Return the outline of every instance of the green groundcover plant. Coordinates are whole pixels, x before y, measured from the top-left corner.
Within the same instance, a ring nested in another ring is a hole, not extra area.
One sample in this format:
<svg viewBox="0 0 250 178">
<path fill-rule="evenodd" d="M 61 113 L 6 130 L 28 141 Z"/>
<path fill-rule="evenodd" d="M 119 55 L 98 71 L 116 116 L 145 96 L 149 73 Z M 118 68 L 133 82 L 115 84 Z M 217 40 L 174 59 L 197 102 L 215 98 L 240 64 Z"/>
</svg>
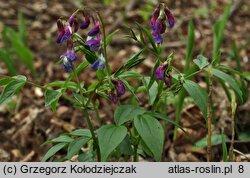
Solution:
<svg viewBox="0 0 250 178">
<path fill-rule="evenodd" d="M 155 9 L 150 20 L 151 30 L 137 23 L 137 29 L 128 29 L 130 33 L 126 36 L 131 39 L 142 48 L 136 53 L 131 55 L 117 70 L 112 73 L 106 48 L 110 43 L 117 30 L 109 34 L 105 34 L 105 27 L 101 14 L 91 7 L 84 7 L 77 10 L 68 18 L 62 17 L 57 20 L 58 31 L 57 42 L 62 47 L 67 46 L 66 52 L 61 55 L 58 62 L 69 75 L 66 81 L 56 81 L 44 85 L 40 85 L 28 80 L 25 76 L 20 75 L 14 76 L 7 76 L 1 75 L 0 85 L 4 88 L 0 97 L 0 104 L 5 102 L 22 89 L 26 84 L 43 89 L 45 98 L 45 106 L 50 107 L 54 112 L 61 97 L 68 100 L 74 108 L 81 110 L 84 114 L 84 118 L 87 122 L 88 128 L 79 129 L 69 133 L 65 133 L 43 144 L 54 144 L 43 157 L 42 161 L 53 160 L 53 156 L 59 151 L 63 149 L 67 150 L 66 154 L 59 161 L 71 160 L 75 155 L 78 161 L 113 161 L 121 159 L 125 161 L 138 161 L 139 155 L 143 157 L 150 156 L 156 161 L 162 161 L 165 138 L 166 124 L 174 124 L 174 139 L 178 136 L 177 128 L 181 129 L 192 141 L 192 139 L 179 124 L 181 111 L 183 107 L 184 97 L 190 95 L 198 107 L 207 123 L 208 131 L 206 146 L 208 147 L 208 161 L 211 146 L 214 142 L 214 135 L 211 135 L 211 124 L 215 124 L 212 120 L 214 109 L 211 95 L 214 82 L 218 82 L 223 86 L 228 98 L 234 105 L 245 102 L 247 98 L 245 83 L 246 78 L 241 70 L 236 70 L 220 63 L 220 47 L 222 43 L 224 29 L 229 16 L 230 6 L 226 6 L 224 14 L 213 26 L 213 50 L 211 60 L 201 54 L 192 61 L 192 54 L 194 46 L 194 23 L 190 21 L 188 27 L 188 35 L 184 70 L 180 71 L 173 65 L 174 53 L 167 54 L 162 50 L 163 36 L 166 30 L 174 27 L 175 20 L 173 15 L 165 4 L 159 4 Z M 89 111 L 93 110 L 99 114 L 99 97 L 105 98 L 116 105 L 113 124 L 101 124 L 98 129 L 94 129 Z M 139 64 L 146 60 L 149 53 L 153 54 L 155 63 L 150 74 L 145 76 L 133 70 Z M 92 68 L 92 72 L 96 72 L 97 80 L 87 87 L 84 82 L 79 80 L 78 75 L 88 67 Z M 172 120 L 166 115 L 167 100 L 175 100 L 176 120 Z M 201 88 L 192 78 L 201 72 L 206 76 L 207 88 Z M 147 93 L 149 108 L 140 107 L 137 96 L 138 93 Z M 119 101 L 121 96 L 130 91 L 131 95 L 130 102 L 124 104 Z M 223 150 L 224 160 L 228 160 L 226 146 Z M 218 141 L 226 142 L 223 134 L 215 135 L 223 138 Z M 135 85 L 130 84 L 131 79 L 137 81 Z M 74 64 L 77 59 L 81 61 L 79 65 Z M 84 58 L 79 58 L 79 53 L 83 54 Z M 198 145 L 204 143 L 200 141 Z"/>
</svg>

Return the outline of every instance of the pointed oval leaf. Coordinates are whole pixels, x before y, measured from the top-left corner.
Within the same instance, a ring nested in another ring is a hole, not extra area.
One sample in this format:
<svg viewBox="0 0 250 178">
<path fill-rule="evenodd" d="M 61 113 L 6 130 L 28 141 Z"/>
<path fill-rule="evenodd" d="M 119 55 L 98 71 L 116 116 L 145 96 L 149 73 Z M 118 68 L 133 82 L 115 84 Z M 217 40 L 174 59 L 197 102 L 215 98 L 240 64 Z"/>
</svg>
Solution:
<svg viewBox="0 0 250 178">
<path fill-rule="evenodd" d="M 49 149 L 48 151 L 44 156 L 41 161 L 44 162 L 55 154 L 60 150 L 65 147 L 68 143 L 60 143 L 58 144 L 57 144 Z"/>
<path fill-rule="evenodd" d="M 72 131 L 70 134 L 70 135 L 75 136 L 82 136 L 91 138 L 91 136 L 92 138 L 91 133 L 89 129 L 79 129 Z"/>
<path fill-rule="evenodd" d="M 114 117 L 116 125 L 121 125 L 126 122 L 130 120 L 132 120 L 137 116 L 142 114 L 147 111 L 143 108 L 137 106 L 131 105 L 120 105 L 122 106 L 118 106 L 114 114 Z"/>
<path fill-rule="evenodd" d="M 143 115 L 139 116 L 134 119 L 134 123 L 135 127 L 142 139 L 148 147 L 153 154 L 156 161 L 160 161 L 161 159 L 163 149 L 164 137 L 164 131 L 161 125 L 158 120 L 153 117 L 149 115 Z"/>
<path fill-rule="evenodd" d="M 90 139 L 89 137 L 82 137 L 78 138 L 70 143 L 68 147 L 67 158 L 70 159 L 75 155 L 78 154 L 78 153 L 80 150 Z"/>
<path fill-rule="evenodd" d="M 198 106 L 202 113 L 204 118 L 208 117 L 206 116 L 207 110 L 207 103 L 208 95 L 205 90 L 201 88 L 198 84 L 190 80 L 185 80 L 184 84 L 183 85 L 185 89 L 194 100 L 194 101 Z"/>
<path fill-rule="evenodd" d="M 207 66 L 208 65 L 209 65 L 208 59 L 202 55 L 198 55 L 197 57 L 198 58 L 193 61 L 199 68 L 201 70 Z"/>
<path fill-rule="evenodd" d="M 107 125 L 103 126 L 97 131 L 98 140 L 101 154 L 101 161 L 106 161 L 111 152 L 122 142 L 125 137 L 127 133 L 127 128 L 123 126 Z"/>
<path fill-rule="evenodd" d="M 217 69 L 213 68 L 211 70 L 214 75 L 219 78 L 228 83 L 234 91 L 239 99 L 240 99 L 241 102 L 243 102 L 243 97 L 242 92 L 239 86 L 233 77 Z"/>
<path fill-rule="evenodd" d="M 7 84 L 2 93 L 0 97 L 0 105 L 7 101 L 8 100 L 14 95 L 25 85 L 26 81 L 26 77 L 21 75 L 17 76 L 11 78 L 14 78 Z"/>
</svg>

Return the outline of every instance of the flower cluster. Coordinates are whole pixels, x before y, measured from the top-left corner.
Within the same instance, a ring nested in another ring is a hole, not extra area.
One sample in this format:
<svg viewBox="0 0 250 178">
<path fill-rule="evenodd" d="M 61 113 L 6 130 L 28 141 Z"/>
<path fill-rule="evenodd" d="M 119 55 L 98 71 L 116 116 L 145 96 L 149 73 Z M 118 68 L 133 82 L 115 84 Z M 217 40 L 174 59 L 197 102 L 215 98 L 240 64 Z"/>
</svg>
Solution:
<svg viewBox="0 0 250 178">
<path fill-rule="evenodd" d="M 150 23 L 151 21 L 151 25 L 153 32 L 152 30 L 152 34 L 154 38 L 154 39 L 157 44 L 161 44 L 163 42 L 163 38 L 162 35 L 166 30 L 166 23 L 168 20 L 169 27 L 172 28 L 173 28 L 174 24 L 174 17 L 170 10 L 165 6 L 166 5 L 161 4 L 154 10 Z"/>
<path fill-rule="evenodd" d="M 81 30 L 87 29 L 90 25 L 92 20 L 93 26 L 89 31 L 87 34 L 88 36 L 84 44 L 90 51 L 96 52 L 100 53 L 97 58 L 91 65 L 91 67 L 95 70 L 103 70 L 105 67 L 105 60 L 101 52 L 100 51 L 102 37 L 101 39 L 100 24 L 98 20 L 98 19 L 93 16 L 89 15 L 86 11 L 80 10 L 78 10 L 70 16 L 70 17 L 64 24 L 62 19 L 58 19 L 57 21 L 58 33 L 57 39 L 57 43 L 61 45 L 65 42 L 67 42 L 67 51 L 62 55 L 61 56 L 63 66 L 66 72 L 68 72 L 72 71 L 73 67 L 73 62 L 77 59 L 77 55 L 74 49 L 73 41 L 72 36 L 73 33 L 77 33 L 79 29 L 83 29 Z M 77 18 L 77 14 L 81 13 L 81 19 Z"/>
<path fill-rule="evenodd" d="M 170 74 L 170 70 L 168 68 L 168 64 L 160 64 L 156 70 L 155 72 L 155 76 L 156 80 L 164 80 L 165 83 L 168 88 L 172 86 L 173 82 L 172 84 L 172 76 Z"/>
<path fill-rule="evenodd" d="M 112 82 L 115 87 L 112 90 L 109 94 L 109 97 L 111 101 L 115 104 L 118 102 L 119 97 L 123 95 L 124 93 L 125 95 L 126 90 L 124 84 L 123 85 L 122 81 L 118 80 L 114 80 L 113 78 Z"/>
</svg>

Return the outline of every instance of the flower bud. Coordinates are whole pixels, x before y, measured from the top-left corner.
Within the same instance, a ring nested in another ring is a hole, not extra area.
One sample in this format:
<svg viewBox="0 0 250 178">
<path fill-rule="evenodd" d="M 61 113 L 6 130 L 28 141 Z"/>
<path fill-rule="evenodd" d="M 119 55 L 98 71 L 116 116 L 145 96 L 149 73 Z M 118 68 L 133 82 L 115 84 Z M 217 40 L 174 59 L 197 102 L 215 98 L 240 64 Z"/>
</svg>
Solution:
<svg viewBox="0 0 250 178">
<path fill-rule="evenodd" d="M 110 100 L 115 104 L 118 102 L 118 97 L 116 91 L 115 90 L 113 91 L 108 95 Z"/>
<path fill-rule="evenodd" d="M 157 19 L 159 16 L 160 10 L 158 6 L 154 11 L 150 21 L 151 23 L 152 28 L 154 29 L 155 23 Z"/>
<path fill-rule="evenodd" d="M 89 24 L 90 26 L 90 19 L 88 15 L 83 11 L 82 12 L 84 19 L 81 24 L 80 27 L 81 29 L 85 29 L 88 28 Z"/>
<path fill-rule="evenodd" d="M 163 34 L 164 33 L 166 29 L 166 25 L 164 19 L 160 18 L 158 19 L 157 20 L 155 24 L 155 28 L 154 32 L 158 34 Z"/>
<path fill-rule="evenodd" d="M 156 70 L 155 73 L 155 77 L 157 80 L 161 80 L 164 79 L 164 71 L 165 73 L 164 69 L 165 70 L 163 65 L 161 63 Z"/>
<path fill-rule="evenodd" d="M 170 10 L 166 7 L 165 6 L 164 11 L 166 16 L 167 16 L 170 29 L 171 28 L 173 28 L 174 24 L 174 17 Z"/>
<path fill-rule="evenodd" d="M 61 19 L 59 19 L 57 20 L 58 34 L 57 39 L 57 43 L 61 44 L 62 43 L 62 39 L 64 35 L 65 31 L 64 26 Z"/>
<path fill-rule="evenodd" d="M 118 80 L 112 80 L 112 81 L 115 86 L 117 93 L 118 96 L 120 96 L 124 94 L 125 94 L 126 89 L 125 88 L 124 83 L 123 85 L 122 81 Z"/>
<path fill-rule="evenodd" d="M 99 22 L 95 22 L 95 24 L 93 28 L 89 31 L 87 35 L 90 36 L 96 36 L 100 31 L 100 27 Z"/>
<path fill-rule="evenodd" d="M 74 14 L 72 15 L 71 15 L 68 21 L 70 26 L 72 27 L 76 20 L 76 15 Z"/>
<path fill-rule="evenodd" d="M 167 74 L 164 78 L 164 81 L 166 85 L 168 88 L 172 86 L 173 82 L 172 81 L 172 76 Z"/>
</svg>

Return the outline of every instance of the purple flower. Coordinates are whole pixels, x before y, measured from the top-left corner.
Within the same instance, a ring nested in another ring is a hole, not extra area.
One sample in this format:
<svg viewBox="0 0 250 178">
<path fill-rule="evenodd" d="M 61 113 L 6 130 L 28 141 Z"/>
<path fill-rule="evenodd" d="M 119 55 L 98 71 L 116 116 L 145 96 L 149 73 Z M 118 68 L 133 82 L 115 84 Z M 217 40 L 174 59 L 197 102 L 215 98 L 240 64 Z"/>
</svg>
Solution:
<svg viewBox="0 0 250 178">
<path fill-rule="evenodd" d="M 61 43 L 63 37 L 65 33 L 64 25 L 63 24 L 61 19 L 59 19 L 57 20 L 58 34 L 57 39 L 57 43 Z"/>
<path fill-rule="evenodd" d="M 70 25 L 67 23 L 66 24 L 64 28 L 63 25 L 60 19 L 57 21 L 58 31 L 57 43 L 62 44 L 63 42 L 68 40 L 69 39 L 70 39 L 72 33 Z M 62 28 L 63 26 L 63 30 Z"/>
<path fill-rule="evenodd" d="M 73 62 L 77 59 L 77 55 L 74 49 L 70 49 L 72 50 L 67 50 L 65 54 L 64 54 L 67 59 L 71 62 Z"/>
<path fill-rule="evenodd" d="M 89 46 L 91 51 L 98 51 L 100 47 L 101 37 L 100 36 L 96 39 L 91 39 L 85 42 L 86 43 L 84 44 Z"/>
<path fill-rule="evenodd" d="M 170 10 L 166 7 L 164 9 L 165 15 L 166 15 L 168 19 L 169 26 L 171 29 L 174 25 L 174 17 Z"/>
<path fill-rule="evenodd" d="M 159 44 L 161 44 L 163 41 L 163 39 L 161 35 L 162 34 L 166 31 L 166 17 L 168 20 L 169 26 L 171 29 L 174 25 L 174 17 L 168 8 L 164 5 L 159 5 L 154 11 L 150 23 L 151 21 L 152 31 L 153 29 L 152 34 L 156 43 Z"/>
<path fill-rule="evenodd" d="M 151 23 L 152 28 L 154 28 L 155 24 L 156 21 L 159 16 L 160 10 L 158 6 L 154 11 L 150 21 Z"/>
<path fill-rule="evenodd" d="M 78 31 L 79 27 L 79 25 L 77 21 L 75 21 L 74 24 L 74 33 L 76 33 Z"/>
<path fill-rule="evenodd" d="M 155 23 L 154 28 L 154 30 L 153 31 L 158 34 L 163 34 L 164 33 L 166 29 L 166 25 L 164 19 L 160 18 L 159 17 Z"/>
<path fill-rule="evenodd" d="M 67 50 L 64 54 L 60 56 L 60 58 L 65 57 L 69 60 L 67 61 L 73 62 L 77 59 L 77 55 L 75 51 L 73 46 L 73 42 L 72 39 L 69 39 L 67 42 Z"/>
<path fill-rule="evenodd" d="M 81 29 L 85 29 L 89 27 L 88 26 L 90 25 L 90 19 L 88 15 L 84 13 L 86 12 L 83 11 L 82 12 L 84 19 L 81 24 L 80 27 Z"/>
<path fill-rule="evenodd" d="M 124 94 L 125 94 L 126 89 L 125 88 L 124 83 L 123 85 L 122 81 L 118 80 L 113 80 L 112 82 L 114 83 L 117 93 L 118 96 L 120 96 Z"/>
<path fill-rule="evenodd" d="M 106 64 L 105 61 L 105 60 L 102 54 L 101 53 L 98 57 L 98 58 L 95 62 L 91 64 L 91 68 L 95 70 L 103 70 L 104 69 Z"/>
<path fill-rule="evenodd" d="M 70 26 L 72 27 L 76 20 L 76 15 L 74 14 L 72 15 L 71 15 L 68 21 Z"/>
<path fill-rule="evenodd" d="M 63 57 L 62 64 L 64 68 L 65 71 L 67 72 L 71 72 L 73 70 L 73 66 L 72 62 L 70 62 L 66 56 L 61 56 Z"/>
<path fill-rule="evenodd" d="M 155 43 L 160 44 L 163 42 L 163 37 L 159 34 L 154 34 L 153 32 L 152 36 L 153 35 L 155 42 Z"/>
<path fill-rule="evenodd" d="M 96 36 L 100 31 L 100 27 L 99 22 L 95 22 L 95 24 L 93 28 L 88 32 L 88 36 Z"/>
<path fill-rule="evenodd" d="M 115 104 L 118 102 L 118 97 L 116 92 L 114 91 L 116 90 L 113 91 L 109 94 L 108 95 L 110 100 Z"/>
<path fill-rule="evenodd" d="M 164 75 L 165 71 L 163 70 L 165 70 L 163 65 L 161 63 L 156 70 L 155 73 L 155 77 L 157 80 L 161 80 L 164 79 Z"/>
</svg>

